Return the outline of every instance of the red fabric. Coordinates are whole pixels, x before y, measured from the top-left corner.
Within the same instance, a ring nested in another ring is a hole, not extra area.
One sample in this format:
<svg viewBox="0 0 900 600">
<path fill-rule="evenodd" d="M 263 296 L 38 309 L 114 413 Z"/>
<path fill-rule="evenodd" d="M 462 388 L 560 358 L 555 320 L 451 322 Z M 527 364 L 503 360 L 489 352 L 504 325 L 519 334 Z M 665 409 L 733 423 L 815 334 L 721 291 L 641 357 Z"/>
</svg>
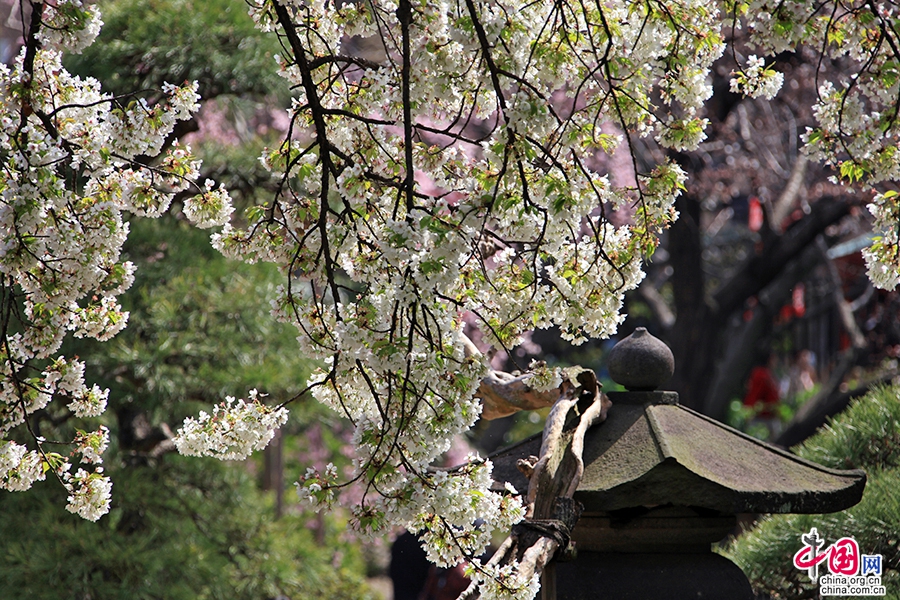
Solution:
<svg viewBox="0 0 900 600">
<path fill-rule="evenodd" d="M 751 197 L 749 201 L 748 228 L 752 231 L 756 232 L 761 229 L 764 221 L 764 212 L 760 200 L 756 197 Z"/>
<path fill-rule="evenodd" d="M 773 416 L 773 412 L 772 407 L 779 402 L 779 395 L 777 385 L 767 367 L 763 366 L 757 366 L 752 370 L 748 384 L 748 388 L 744 400 L 744 405 L 752 407 L 762 403 L 763 407 L 759 414 L 762 416 Z"/>
</svg>

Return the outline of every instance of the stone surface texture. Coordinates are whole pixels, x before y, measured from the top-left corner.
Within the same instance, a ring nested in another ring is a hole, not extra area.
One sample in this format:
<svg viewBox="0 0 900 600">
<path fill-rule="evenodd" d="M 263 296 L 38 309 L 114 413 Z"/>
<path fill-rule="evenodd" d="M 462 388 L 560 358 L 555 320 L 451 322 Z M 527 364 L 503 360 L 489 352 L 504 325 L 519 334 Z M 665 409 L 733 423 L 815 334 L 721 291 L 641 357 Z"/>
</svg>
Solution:
<svg viewBox="0 0 900 600">
<path fill-rule="evenodd" d="M 657 389 L 668 381 L 673 375 L 675 366 L 673 354 L 666 344 L 652 335 L 644 327 L 639 327 L 629 336 L 618 342 L 608 354 L 608 368 L 611 379 L 631 391 L 651 391 Z"/>
</svg>

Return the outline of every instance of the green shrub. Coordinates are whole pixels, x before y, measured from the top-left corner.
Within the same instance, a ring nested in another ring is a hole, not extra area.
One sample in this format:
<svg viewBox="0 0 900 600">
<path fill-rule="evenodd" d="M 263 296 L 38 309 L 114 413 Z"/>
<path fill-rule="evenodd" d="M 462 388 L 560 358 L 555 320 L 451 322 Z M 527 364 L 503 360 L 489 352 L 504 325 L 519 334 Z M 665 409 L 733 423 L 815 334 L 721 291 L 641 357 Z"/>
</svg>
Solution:
<svg viewBox="0 0 900 600">
<path fill-rule="evenodd" d="M 793 567 L 792 557 L 801 547 L 800 536 L 815 526 L 828 545 L 843 536 L 854 537 L 863 554 L 882 554 L 882 583 L 887 589 L 887 598 L 900 599 L 900 493 L 900 399 L 900 385 L 875 388 L 837 417 L 827 426 L 794 450 L 800 456 L 826 466 L 837 468 L 862 468 L 867 471 L 868 481 L 861 503 L 842 512 L 825 515 L 774 515 L 764 518 L 734 541 L 724 553 L 743 569 L 760 597 L 792 599 L 819 597 L 816 588 L 809 580 L 807 573 Z"/>
</svg>

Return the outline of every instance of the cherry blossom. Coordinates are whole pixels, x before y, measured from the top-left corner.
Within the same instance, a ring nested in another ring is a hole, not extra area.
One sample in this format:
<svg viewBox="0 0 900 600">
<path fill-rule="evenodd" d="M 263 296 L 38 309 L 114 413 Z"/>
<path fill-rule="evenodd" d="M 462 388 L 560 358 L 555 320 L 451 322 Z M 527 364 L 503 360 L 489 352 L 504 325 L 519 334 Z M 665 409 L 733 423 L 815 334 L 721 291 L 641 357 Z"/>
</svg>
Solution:
<svg viewBox="0 0 900 600">
<path fill-rule="evenodd" d="M 468 560 L 485 597 L 531 598 L 538 582 L 510 565 L 493 569 L 476 561 L 496 529 L 507 529 L 524 515 L 518 494 L 491 490 L 491 463 L 477 456 L 452 471 L 430 467 L 458 435 L 472 427 L 483 409 L 475 394 L 490 366 L 463 334 L 467 323 L 477 326 L 485 343 L 507 351 L 534 329 L 557 327 L 572 344 L 614 334 L 623 317 L 623 296 L 643 280 L 642 266 L 673 219 L 686 174 L 669 160 L 644 168 L 635 147 L 644 136 L 673 151 L 694 150 L 705 137 L 704 103 L 712 96 L 710 67 L 725 52 L 727 30 L 746 27 L 754 55 L 735 57 L 733 90 L 755 97 L 774 97 L 783 81 L 771 57 L 806 44 L 847 68 L 818 82 L 817 127 L 804 133 L 807 154 L 835 167 L 837 179 L 877 190 L 870 207 L 878 237 L 865 254 L 872 281 L 888 289 L 900 282 L 897 180 L 899 176 L 896 6 L 880 2 L 779 0 L 568 3 L 466 0 L 338 2 L 281 0 L 251 0 L 250 13 L 261 31 L 280 37 L 285 51 L 272 64 L 293 95 L 286 138 L 259 156 L 279 192 L 234 221 L 228 192 L 212 181 L 199 182 L 199 163 L 187 147 L 168 142 L 175 125 L 198 110 L 197 84 L 166 85 L 160 91 L 113 99 L 94 79 L 74 77 L 63 66 L 62 55 L 90 45 L 102 25 L 98 7 L 74 0 L 34 3 L 25 46 L 12 67 L 0 66 L 0 227 L 0 273 L 4 294 L 22 306 L 1 308 L 6 328 L 0 351 L 0 481 L 7 490 L 26 489 L 50 472 L 69 490 L 68 510 L 95 521 L 108 511 L 112 484 L 98 465 L 109 440 L 102 427 L 73 439 L 73 458 L 50 453 L 28 427 L 30 415 L 57 401 L 79 420 L 102 416 L 109 391 L 87 384 L 82 362 L 58 353 L 66 335 L 107 340 L 126 327 L 128 316 L 116 299 L 134 280 L 134 266 L 120 257 L 130 216 L 157 217 L 183 194 L 183 214 L 198 227 L 213 228 L 212 245 L 235 260 L 273 262 L 284 271 L 284 284 L 270 301 L 274 318 L 296 326 L 298 350 L 320 362 L 305 390 L 354 424 L 355 473 L 365 490 L 354 510 L 353 527 L 372 535 L 398 524 L 420 532 L 430 557 L 443 565 Z M 246 399 L 230 398 L 184 423 L 175 440 L 181 453 L 237 460 L 265 446 L 287 418 L 287 409 L 252 391 Z M 334 467 L 309 471 L 296 482 L 299 498 L 321 511 L 339 500 L 342 483 Z M 621 148 L 631 154 L 635 176 L 626 186 L 589 165 Z M 536 363 L 527 375 L 537 390 L 553 390 L 559 372 Z M 376 58 L 352 53 L 354 35 L 381 41 Z M 608 215 L 623 208 L 631 218 L 613 221 Z M 75 454 L 83 465 L 70 475 Z"/>
<path fill-rule="evenodd" d="M 78 0 L 21 3 L 28 26 L 24 46 L 11 66 L 0 65 L 0 227 L 4 233 L 0 247 L 0 287 L 4 300 L 0 312 L 4 334 L 0 348 L 0 481 L 7 490 L 24 490 L 50 473 L 70 491 L 68 510 L 95 521 L 108 511 L 111 483 L 99 468 L 68 473 L 77 455 L 83 465 L 99 465 L 109 440 L 104 426 L 92 433 L 80 433 L 69 443 L 77 450 L 69 457 L 49 451 L 44 440 L 32 432 L 31 415 L 56 401 L 76 419 L 99 418 L 105 411 L 109 390 L 85 382 L 84 364 L 75 357 L 58 354 L 66 335 L 108 340 L 126 327 L 128 316 L 116 298 L 133 283 L 135 266 L 120 257 L 128 232 L 127 214 L 157 216 L 167 209 L 176 193 L 199 194 L 195 212 L 199 224 L 224 221 L 231 210 L 226 190 L 197 186 L 199 164 L 188 148 L 166 143 L 177 121 L 187 119 L 199 108 L 196 84 L 168 85 L 154 94 L 115 98 L 103 92 L 97 80 L 70 75 L 62 64 L 63 52 L 79 52 L 95 40 L 102 24 L 98 6 Z M 27 445 L 5 439 L 14 435 L 16 440 L 29 439 Z M 163 153 L 157 164 L 146 159 Z"/>
</svg>

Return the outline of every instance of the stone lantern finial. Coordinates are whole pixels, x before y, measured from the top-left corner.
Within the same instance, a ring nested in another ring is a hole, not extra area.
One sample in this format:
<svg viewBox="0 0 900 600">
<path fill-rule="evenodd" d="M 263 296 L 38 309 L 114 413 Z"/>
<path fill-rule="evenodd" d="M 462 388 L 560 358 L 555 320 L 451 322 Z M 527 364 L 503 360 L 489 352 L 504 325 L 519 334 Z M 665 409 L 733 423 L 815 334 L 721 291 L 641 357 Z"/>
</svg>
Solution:
<svg viewBox="0 0 900 600">
<path fill-rule="evenodd" d="M 666 344 L 651 334 L 644 327 L 639 327 L 632 334 L 618 342 L 608 354 L 608 370 L 612 380 L 631 391 L 654 391 L 669 380 L 674 372 L 674 356 Z"/>
</svg>

